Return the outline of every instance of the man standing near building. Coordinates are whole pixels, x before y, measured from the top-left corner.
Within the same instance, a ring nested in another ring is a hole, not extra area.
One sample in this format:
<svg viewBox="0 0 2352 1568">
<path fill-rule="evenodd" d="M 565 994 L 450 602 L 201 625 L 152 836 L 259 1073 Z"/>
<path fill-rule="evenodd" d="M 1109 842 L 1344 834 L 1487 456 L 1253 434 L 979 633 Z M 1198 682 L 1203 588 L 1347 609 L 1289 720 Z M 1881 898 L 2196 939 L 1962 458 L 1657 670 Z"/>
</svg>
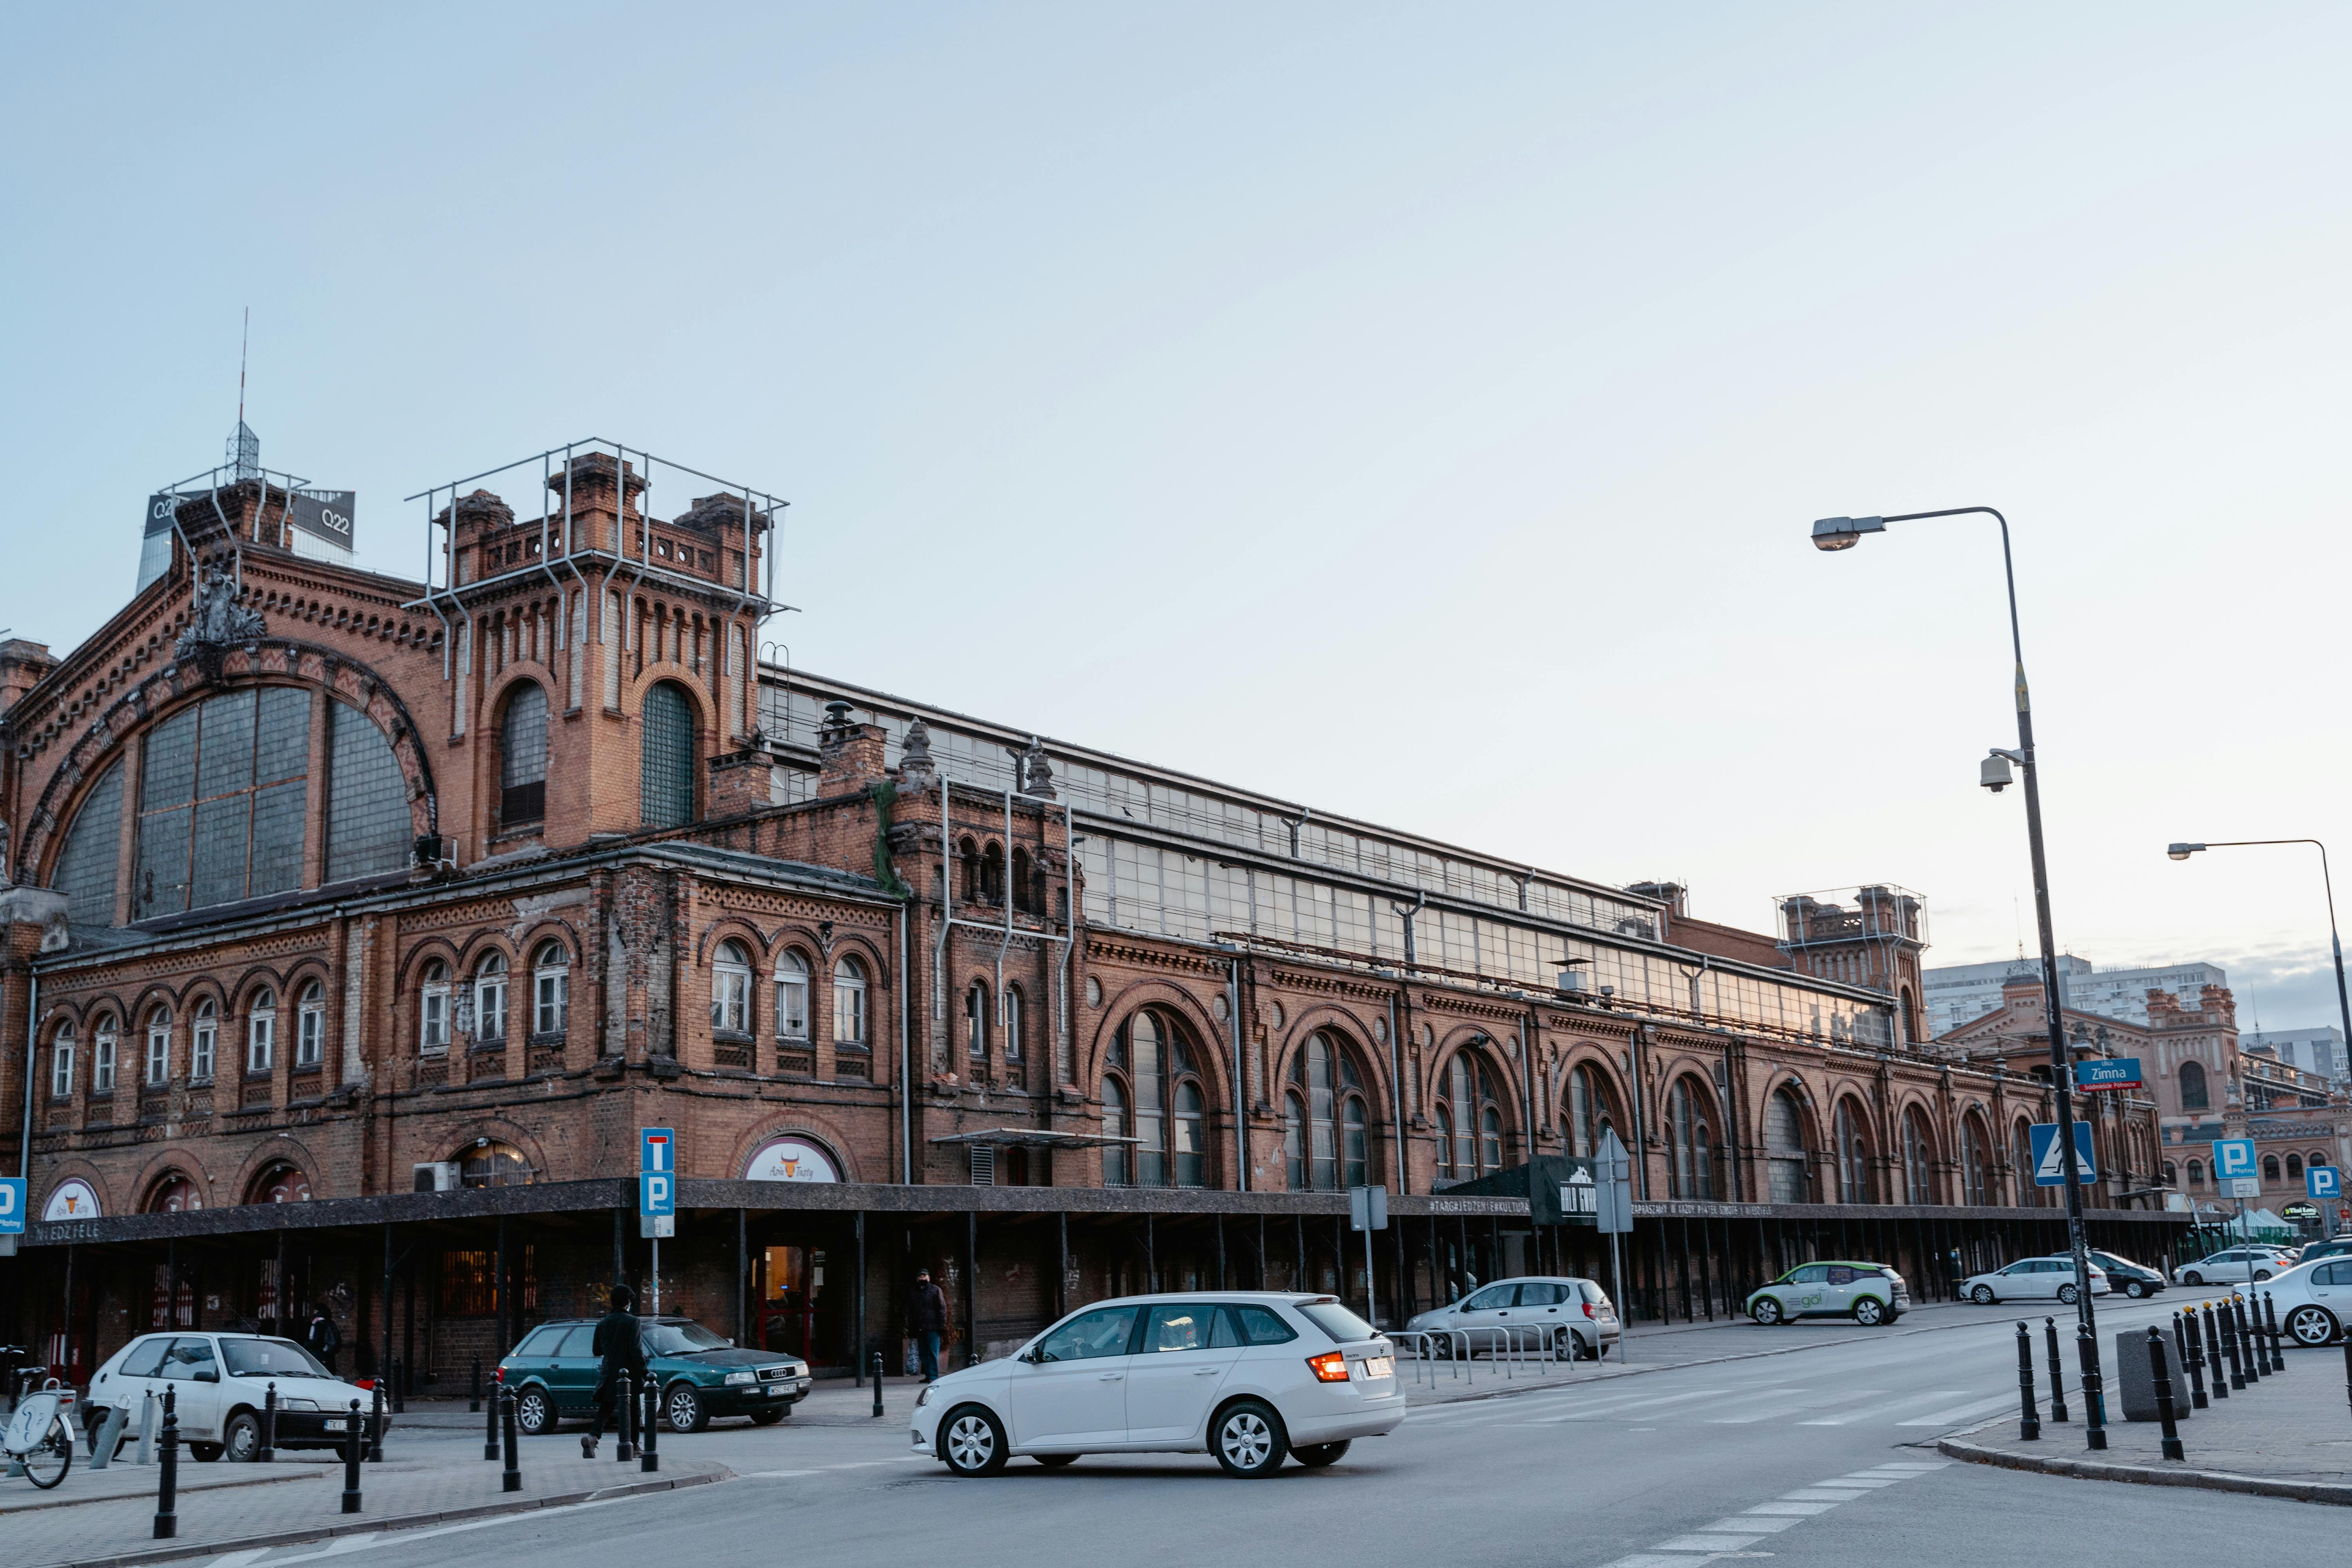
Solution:
<svg viewBox="0 0 2352 1568">
<path fill-rule="evenodd" d="M 919 1346 L 922 1381 L 928 1384 L 939 1377 L 939 1352 L 947 1320 L 947 1308 L 943 1294 L 933 1282 L 928 1269 L 919 1269 L 908 1302 L 907 1316 L 909 1329 Z"/>
<path fill-rule="evenodd" d="M 591 1349 L 603 1362 L 594 1396 L 597 1415 L 590 1432 L 582 1437 L 583 1457 L 594 1459 L 599 1440 L 608 1423 L 615 1423 L 615 1407 L 619 1398 L 619 1378 L 625 1373 L 630 1376 L 632 1390 L 641 1389 L 647 1371 L 637 1317 L 633 1313 L 634 1291 L 625 1284 L 615 1284 L 611 1292 L 611 1310 L 594 1327 Z"/>
<path fill-rule="evenodd" d="M 340 1333 L 322 1305 L 315 1305 L 304 1337 L 305 1344 L 330 1373 L 335 1372 L 335 1358 L 341 1343 Z"/>
</svg>

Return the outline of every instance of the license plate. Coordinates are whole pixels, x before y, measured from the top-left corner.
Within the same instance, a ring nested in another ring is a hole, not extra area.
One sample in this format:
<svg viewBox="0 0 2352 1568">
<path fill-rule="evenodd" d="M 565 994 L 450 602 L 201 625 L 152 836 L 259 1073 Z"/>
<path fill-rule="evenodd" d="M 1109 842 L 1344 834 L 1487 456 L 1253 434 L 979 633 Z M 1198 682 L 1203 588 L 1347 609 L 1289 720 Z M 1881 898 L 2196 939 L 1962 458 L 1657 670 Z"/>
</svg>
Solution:
<svg viewBox="0 0 2352 1568">
<path fill-rule="evenodd" d="M 1389 1378 L 1393 1375 L 1393 1358 L 1384 1357 L 1370 1358 L 1361 1363 L 1365 1381 Z"/>
<path fill-rule="evenodd" d="M 341 1432 L 346 1430 L 346 1421 L 342 1418 L 331 1418 L 324 1422 L 324 1429 L 332 1432 Z"/>
</svg>

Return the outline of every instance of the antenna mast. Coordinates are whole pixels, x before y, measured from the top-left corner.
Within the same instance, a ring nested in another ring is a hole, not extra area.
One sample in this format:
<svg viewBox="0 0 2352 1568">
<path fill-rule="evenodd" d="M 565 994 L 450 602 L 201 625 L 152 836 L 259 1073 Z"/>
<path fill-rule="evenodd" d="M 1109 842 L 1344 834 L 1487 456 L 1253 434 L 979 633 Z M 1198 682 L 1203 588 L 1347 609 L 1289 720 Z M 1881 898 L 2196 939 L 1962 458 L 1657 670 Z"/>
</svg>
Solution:
<svg viewBox="0 0 2352 1568">
<path fill-rule="evenodd" d="M 237 418 L 240 427 L 244 425 L 247 352 L 249 345 L 249 328 L 250 310 L 249 305 L 244 308 L 243 323 L 241 330 L 239 394 Z"/>
</svg>

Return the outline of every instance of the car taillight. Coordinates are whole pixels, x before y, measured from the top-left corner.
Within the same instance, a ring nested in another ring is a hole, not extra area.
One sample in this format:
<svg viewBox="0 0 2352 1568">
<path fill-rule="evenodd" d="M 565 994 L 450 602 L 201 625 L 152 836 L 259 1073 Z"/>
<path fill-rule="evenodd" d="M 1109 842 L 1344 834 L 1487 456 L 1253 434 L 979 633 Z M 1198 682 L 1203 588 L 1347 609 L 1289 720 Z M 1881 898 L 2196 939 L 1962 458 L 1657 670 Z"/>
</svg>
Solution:
<svg viewBox="0 0 2352 1568">
<path fill-rule="evenodd" d="M 1318 1380 L 1324 1383 L 1345 1383 L 1350 1379 L 1346 1358 L 1343 1352 L 1334 1352 L 1308 1358 L 1307 1363 Z"/>
<path fill-rule="evenodd" d="M 499 1384 L 503 1384 L 506 1369 L 501 1363 L 495 1370 L 494 1381 Z"/>
<path fill-rule="evenodd" d="M 1591 1302 L 1588 1301 L 1583 1304 L 1583 1314 L 1589 1320 L 1593 1319 L 1595 1315 Z"/>
<path fill-rule="evenodd" d="M 373 1391 L 376 1384 L 376 1380 L 373 1378 L 355 1379 L 353 1385 L 364 1391 Z"/>
</svg>

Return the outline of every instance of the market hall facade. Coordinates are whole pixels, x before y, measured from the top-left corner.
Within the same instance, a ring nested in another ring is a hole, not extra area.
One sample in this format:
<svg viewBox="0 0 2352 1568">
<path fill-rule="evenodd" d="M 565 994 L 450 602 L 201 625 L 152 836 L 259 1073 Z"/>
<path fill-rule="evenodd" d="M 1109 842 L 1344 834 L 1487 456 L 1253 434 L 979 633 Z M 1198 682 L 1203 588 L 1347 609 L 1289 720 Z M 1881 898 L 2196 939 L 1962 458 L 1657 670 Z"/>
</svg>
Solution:
<svg viewBox="0 0 2352 1568">
<path fill-rule="evenodd" d="M 655 1284 L 633 1210 L 639 1127 L 676 1130 L 682 1211 L 658 1273 L 664 1308 L 840 1368 L 900 1339 L 896 1310 L 918 1265 L 949 1281 L 962 1356 L 1013 1342 L 1072 1303 L 1123 1290 L 1219 1283 L 1339 1290 L 1391 1321 L 1482 1279 L 1538 1268 L 1600 1271 L 1591 1233 L 1534 1223 L 1524 1200 L 1447 1193 L 1549 1155 L 1589 1155 L 1611 1128 L 1639 1153 L 1626 1307 L 1638 1317 L 1727 1314 L 1760 1278 L 1807 1257 L 1869 1253 L 1897 1262 L 1931 1300 L 1949 1268 L 2061 1245 L 2058 1213 L 2019 1167 L 2013 1129 L 2051 1116 L 2045 1058 L 2030 1047 L 1942 1047 L 1920 1027 L 1921 900 L 1888 885 L 1786 900 L 1772 934 L 1697 921 L 1674 885 L 1609 886 L 1357 822 L 763 660 L 777 507 L 751 488 L 700 487 L 638 451 L 565 448 L 506 470 L 505 489 L 436 490 L 427 577 L 405 581 L 296 552 L 290 492 L 265 473 L 234 473 L 179 500 L 169 564 L 77 650 L 0 644 L 0 936 L 2 1162 L 29 1173 L 34 1224 L 1 1272 L 13 1334 L 77 1377 L 134 1333 L 171 1324 L 285 1323 L 326 1306 L 361 1363 L 444 1386 L 540 1318 L 594 1311 L 615 1277 Z M 2153 1258 L 2169 1247 L 2154 1101 L 2125 1094 L 2090 1104 L 2101 1172 L 2086 1194 L 2105 1246 Z M 1345 1231 L 1347 1187 L 1396 1194 L 1371 1262 Z"/>
</svg>

